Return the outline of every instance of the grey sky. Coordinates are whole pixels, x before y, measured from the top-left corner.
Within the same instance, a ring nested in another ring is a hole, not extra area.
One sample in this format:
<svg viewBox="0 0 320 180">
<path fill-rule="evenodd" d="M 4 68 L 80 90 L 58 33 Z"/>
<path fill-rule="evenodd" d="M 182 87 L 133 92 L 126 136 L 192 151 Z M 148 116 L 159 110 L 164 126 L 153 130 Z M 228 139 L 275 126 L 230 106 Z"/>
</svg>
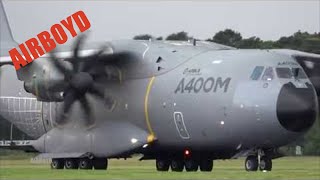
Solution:
<svg viewBox="0 0 320 180">
<path fill-rule="evenodd" d="M 202 1 L 198 2 L 194 1 L 185 2 L 181 1 L 157 1 L 153 2 L 139 1 L 118 2 L 112 1 L 49 1 L 5 1 L 5 6 L 14 36 L 18 42 L 22 42 L 34 36 L 38 33 L 44 30 L 48 30 L 53 24 L 58 22 L 75 12 L 82 9 L 88 16 L 91 22 L 92 26 L 91 40 L 96 41 L 103 40 L 131 38 L 135 35 L 143 33 L 148 33 L 158 36 L 165 36 L 170 33 L 183 30 L 188 32 L 192 36 L 203 39 L 211 37 L 218 31 L 227 28 L 231 28 L 240 32 L 244 37 L 257 36 L 265 40 L 274 40 L 279 38 L 280 36 L 289 35 L 299 30 L 311 32 L 320 32 L 320 0 L 316 1 L 228 1 Z"/>
</svg>

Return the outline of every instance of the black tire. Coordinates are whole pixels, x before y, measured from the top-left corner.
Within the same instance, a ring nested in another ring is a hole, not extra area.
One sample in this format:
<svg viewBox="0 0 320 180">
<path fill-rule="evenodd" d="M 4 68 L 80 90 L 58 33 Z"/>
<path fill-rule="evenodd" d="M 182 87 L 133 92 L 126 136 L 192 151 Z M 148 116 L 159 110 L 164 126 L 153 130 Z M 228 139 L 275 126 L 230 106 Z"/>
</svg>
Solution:
<svg viewBox="0 0 320 180">
<path fill-rule="evenodd" d="M 272 162 L 271 158 L 270 158 L 266 156 L 262 156 L 260 160 L 260 162 L 259 167 L 260 171 L 271 171 L 272 169 Z"/>
<path fill-rule="evenodd" d="M 248 156 L 246 159 L 245 163 L 245 167 L 246 171 L 257 171 L 258 167 L 258 160 L 257 156 Z"/>
<path fill-rule="evenodd" d="M 95 170 L 107 170 L 108 164 L 108 159 L 104 158 L 97 158 L 93 159 L 93 166 Z"/>
<path fill-rule="evenodd" d="M 52 169 L 64 169 L 64 159 L 52 159 L 51 166 Z"/>
<path fill-rule="evenodd" d="M 168 171 L 170 166 L 170 160 L 166 159 L 156 159 L 156 167 L 157 171 Z"/>
<path fill-rule="evenodd" d="M 79 161 L 76 159 L 65 159 L 65 161 L 64 165 L 66 169 L 78 169 L 79 167 Z"/>
<path fill-rule="evenodd" d="M 200 165 L 199 163 L 200 169 L 201 171 L 206 172 L 211 172 L 213 168 L 213 160 L 207 159 L 202 159 L 204 160 L 200 160 Z"/>
<path fill-rule="evenodd" d="M 79 168 L 82 169 L 86 169 L 84 170 L 91 169 L 93 168 L 92 160 L 91 160 L 87 158 L 83 158 L 85 159 L 80 159 L 79 162 Z"/>
<path fill-rule="evenodd" d="M 182 172 L 184 167 L 184 163 L 182 159 L 177 159 L 179 160 L 175 159 L 171 161 L 171 170 L 177 172 Z"/>
<path fill-rule="evenodd" d="M 197 171 L 198 169 L 198 162 L 195 160 L 191 159 L 187 159 L 186 161 L 185 159 L 185 168 L 187 172 Z"/>
</svg>

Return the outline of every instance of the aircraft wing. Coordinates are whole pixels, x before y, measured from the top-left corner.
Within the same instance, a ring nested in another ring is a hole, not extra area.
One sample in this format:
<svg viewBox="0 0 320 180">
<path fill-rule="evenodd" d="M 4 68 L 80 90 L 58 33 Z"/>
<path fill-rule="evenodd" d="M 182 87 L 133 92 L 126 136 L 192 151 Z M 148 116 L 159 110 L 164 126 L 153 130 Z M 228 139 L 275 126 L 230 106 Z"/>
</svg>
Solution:
<svg viewBox="0 0 320 180">
<path fill-rule="evenodd" d="M 299 58 L 297 59 L 302 60 L 312 61 L 316 63 L 320 63 L 320 54 L 309 53 L 295 50 L 285 49 L 272 49 L 274 50 L 270 50 L 270 51 L 282 54 L 285 54 L 291 56 L 295 58 Z"/>
<path fill-rule="evenodd" d="M 10 57 L 8 56 L 4 56 L 0 57 L 0 68 L 2 65 L 6 65 L 11 64 L 12 66 L 12 62 Z"/>
</svg>

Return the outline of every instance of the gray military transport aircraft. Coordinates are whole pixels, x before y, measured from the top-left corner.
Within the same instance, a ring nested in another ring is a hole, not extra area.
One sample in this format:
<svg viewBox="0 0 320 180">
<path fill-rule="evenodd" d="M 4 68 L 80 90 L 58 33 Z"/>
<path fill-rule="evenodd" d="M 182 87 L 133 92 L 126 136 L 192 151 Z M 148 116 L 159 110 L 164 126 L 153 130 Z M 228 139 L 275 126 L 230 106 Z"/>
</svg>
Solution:
<svg viewBox="0 0 320 180">
<path fill-rule="evenodd" d="M 107 158 L 127 158 L 136 153 L 143 154 L 141 160 L 156 159 L 156 169 L 160 171 L 168 171 L 171 166 L 171 171 L 198 171 L 211 171 L 213 167 L 213 160 L 235 158 L 246 155 L 245 166 L 246 171 L 272 170 L 272 159 L 282 156 L 277 152 L 278 147 L 285 145 L 304 135 L 319 115 L 318 98 L 320 94 L 320 55 L 291 50 L 243 50 L 203 41 L 192 42 L 146 41 L 124 40 L 92 45 L 88 46 L 84 41 L 84 34 L 79 38 L 71 50 L 61 48 L 42 57 L 16 72 L 7 51 L 19 45 L 13 40 L 3 6 L 1 2 L 1 58 L 0 115 L 34 139 L 20 144 L 18 142 L 2 143 L 3 147 L 39 152 L 39 158 L 52 158 L 51 167 L 55 169 L 107 169 Z"/>
</svg>

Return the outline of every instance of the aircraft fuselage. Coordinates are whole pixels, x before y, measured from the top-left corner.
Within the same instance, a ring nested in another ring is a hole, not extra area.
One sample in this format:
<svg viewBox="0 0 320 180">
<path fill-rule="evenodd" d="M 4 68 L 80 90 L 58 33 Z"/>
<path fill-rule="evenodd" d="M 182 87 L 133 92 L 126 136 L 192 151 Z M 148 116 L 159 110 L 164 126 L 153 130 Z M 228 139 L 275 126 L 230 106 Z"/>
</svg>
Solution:
<svg viewBox="0 0 320 180">
<path fill-rule="evenodd" d="M 272 149 L 289 143 L 305 133 L 311 126 L 316 117 L 318 107 L 315 92 L 308 78 L 280 78 L 277 74 L 277 68 L 301 68 L 293 59 L 263 50 L 224 50 L 216 51 L 203 48 L 168 46 L 158 43 L 132 42 L 140 45 L 141 49 L 135 50 L 141 56 L 137 67 L 128 66 L 130 70 L 118 68 L 119 77 L 104 82 L 106 89 L 105 93 L 114 97 L 112 105 L 106 106 L 103 100 L 88 96 L 93 108 L 95 121 L 95 125 L 90 128 L 85 127 L 79 104 L 74 104 L 69 118 L 70 122 L 62 127 L 56 127 L 55 122 L 61 113 L 62 103 L 46 102 L 40 102 L 25 93 L 21 84 L 15 79 L 1 78 L 1 115 L 12 122 L 19 128 L 32 137 L 39 138 L 35 146 L 41 152 L 51 153 L 66 152 L 91 152 L 94 156 L 105 157 L 119 155 L 105 150 L 111 138 L 115 138 L 122 133 L 115 129 L 111 133 L 107 127 L 115 123 L 128 123 L 140 129 L 153 137 L 154 145 L 149 151 L 166 150 L 164 151 L 190 149 L 195 151 L 218 152 L 229 151 L 233 154 L 242 150 L 255 148 Z M 288 103 L 289 99 L 283 99 L 282 93 L 286 85 L 286 91 L 293 93 L 301 99 L 312 99 L 306 105 L 309 109 L 302 107 L 295 112 L 279 112 L 281 103 Z M 293 116 L 299 116 L 299 112 L 309 118 L 302 121 L 295 120 Z M 293 118 L 293 124 L 286 124 L 286 117 Z M 5 88 L 9 81 L 18 87 Z M 120 42 L 116 42 L 115 46 L 123 47 Z M 5 70 L 2 76 L 7 78 Z"/>
</svg>

